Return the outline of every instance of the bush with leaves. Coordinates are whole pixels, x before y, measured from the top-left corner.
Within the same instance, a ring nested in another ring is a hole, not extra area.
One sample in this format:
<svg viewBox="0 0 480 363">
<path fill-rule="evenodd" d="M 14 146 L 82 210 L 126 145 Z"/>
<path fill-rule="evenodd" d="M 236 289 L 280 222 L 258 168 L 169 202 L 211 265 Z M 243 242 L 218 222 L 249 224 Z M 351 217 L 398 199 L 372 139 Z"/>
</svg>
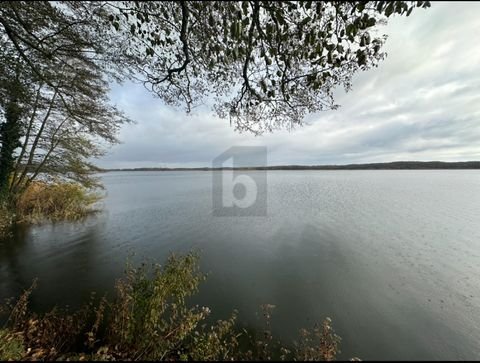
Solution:
<svg viewBox="0 0 480 363">
<path fill-rule="evenodd" d="M 339 339 L 334 333 L 329 319 L 312 331 L 302 330 L 299 342 L 287 348 L 273 338 L 270 328 L 272 305 L 263 305 L 262 309 L 266 324 L 264 331 L 250 334 L 236 325 L 237 314 L 235 310 L 229 319 L 208 323 L 206 319 L 210 312 L 209 308 L 188 305 L 187 299 L 194 294 L 205 277 L 199 272 L 197 255 L 191 253 L 184 256 L 171 256 L 164 266 L 143 264 L 138 269 L 128 265 L 125 277 L 117 281 L 115 298 L 111 301 L 104 297 L 98 301 L 92 296 L 90 302 L 74 313 L 56 308 L 45 314 L 36 314 L 29 311 L 28 302 L 36 283 L 22 295 L 16 304 L 9 304 L 5 311 L 9 311 L 6 328 L 1 331 L 0 359 L 73 360 L 271 360 L 334 360 L 338 351 Z M 250 343 L 241 345 L 241 341 Z"/>
</svg>

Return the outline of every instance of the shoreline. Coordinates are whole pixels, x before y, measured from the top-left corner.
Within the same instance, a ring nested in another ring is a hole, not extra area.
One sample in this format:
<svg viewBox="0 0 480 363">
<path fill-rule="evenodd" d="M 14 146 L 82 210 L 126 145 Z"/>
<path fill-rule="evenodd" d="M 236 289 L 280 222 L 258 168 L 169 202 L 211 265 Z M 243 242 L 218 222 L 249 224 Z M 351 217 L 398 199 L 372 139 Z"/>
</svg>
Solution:
<svg viewBox="0 0 480 363">
<path fill-rule="evenodd" d="M 121 168 L 103 169 L 99 168 L 98 172 L 149 171 L 209 171 L 232 170 L 321 170 L 480 170 L 480 161 L 454 162 L 450 162 L 430 161 L 426 162 L 414 161 L 398 161 L 400 162 L 378 163 L 357 164 L 337 165 L 281 165 L 271 166 L 231 167 L 215 168 L 209 167 L 187 168 L 163 168 L 159 167 Z"/>
</svg>

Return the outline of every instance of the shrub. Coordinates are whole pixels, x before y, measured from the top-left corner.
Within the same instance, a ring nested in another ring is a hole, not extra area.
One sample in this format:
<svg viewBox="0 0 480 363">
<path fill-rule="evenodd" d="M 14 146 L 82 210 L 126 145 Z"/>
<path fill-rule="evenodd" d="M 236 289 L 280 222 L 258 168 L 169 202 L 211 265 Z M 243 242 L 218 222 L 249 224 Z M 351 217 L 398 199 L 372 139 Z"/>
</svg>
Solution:
<svg viewBox="0 0 480 363">
<path fill-rule="evenodd" d="M 9 306 L 8 330 L 1 331 L 0 359 L 19 359 L 52 360 L 62 359 L 75 360 L 265 360 L 275 359 L 288 360 L 334 360 L 338 351 L 339 338 L 334 334 L 328 318 L 319 329 L 301 331 L 301 342 L 288 349 L 273 340 L 270 330 L 271 305 L 262 306 L 267 328 L 260 334 L 240 332 L 236 326 L 236 311 L 229 319 L 207 324 L 205 319 L 211 311 L 206 307 L 188 306 L 186 299 L 196 292 L 200 283 L 206 277 L 199 273 L 196 254 L 189 254 L 181 257 L 171 256 L 164 266 L 143 264 L 139 269 L 128 266 L 125 277 L 117 282 L 115 299 L 110 302 L 105 297 L 95 304 L 95 299 L 73 314 L 55 309 L 48 313 L 41 315 L 30 313 L 27 307 L 28 301 L 35 284 L 22 295 L 17 303 Z M 252 342 L 252 344 L 239 344 L 240 339 Z"/>
</svg>

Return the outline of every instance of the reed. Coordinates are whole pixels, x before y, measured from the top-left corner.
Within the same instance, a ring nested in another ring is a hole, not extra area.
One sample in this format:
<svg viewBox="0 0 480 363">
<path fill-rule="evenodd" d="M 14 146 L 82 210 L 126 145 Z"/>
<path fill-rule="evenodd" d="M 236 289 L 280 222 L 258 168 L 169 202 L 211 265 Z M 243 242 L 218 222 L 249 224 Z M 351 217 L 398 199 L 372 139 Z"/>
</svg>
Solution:
<svg viewBox="0 0 480 363">
<path fill-rule="evenodd" d="M 37 181 L 30 184 L 20 196 L 16 199 L 15 208 L 16 222 L 37 223 L 48 221 L 78 220 L 83 218 L 94 211 L 93 205 L 100 199 L 100 195 L 85 188 L 77 183 L 65 182 L 58 182 L 50 183 Z"/>
</svg>

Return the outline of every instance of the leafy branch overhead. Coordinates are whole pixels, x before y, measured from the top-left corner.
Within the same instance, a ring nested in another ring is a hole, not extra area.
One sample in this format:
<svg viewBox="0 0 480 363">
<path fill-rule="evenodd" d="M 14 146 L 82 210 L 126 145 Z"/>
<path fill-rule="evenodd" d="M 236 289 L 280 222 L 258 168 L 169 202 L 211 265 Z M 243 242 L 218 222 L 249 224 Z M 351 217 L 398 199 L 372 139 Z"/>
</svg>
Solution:
<svg viewBox="0 0 480 363">
<path fill-rule="evenodd" d="M 127 1 L 119 4 L 109 3 L 110 11 L 109 20 L 113 29 L 128 39 L 127 53 L 135 60 L 137 74 L 147 87 L 167 103 L 186 106 L 187 111 L 207 98 L 215 98 L 215 110 L 222 117 L 229 117 L 238 130 L 259 133 L 282 127 L 290 128 L 301 123 L 307 113 L 336 108 L 332 93 L 339 84 L 348 90 L 351 86 L 351 79 L 355 72 L 376 66 L 385 55 L 381 50 L 386 37 L 379 33 L 378 25 L 394 14 L 409 16 L 415 7 L 426 8 L 431 5 L 426 1 L 411 2 L 397 1 L 349 2 L 277 1 L 205 2 L 197 1 L 155 2 Z"/>
</svg>

